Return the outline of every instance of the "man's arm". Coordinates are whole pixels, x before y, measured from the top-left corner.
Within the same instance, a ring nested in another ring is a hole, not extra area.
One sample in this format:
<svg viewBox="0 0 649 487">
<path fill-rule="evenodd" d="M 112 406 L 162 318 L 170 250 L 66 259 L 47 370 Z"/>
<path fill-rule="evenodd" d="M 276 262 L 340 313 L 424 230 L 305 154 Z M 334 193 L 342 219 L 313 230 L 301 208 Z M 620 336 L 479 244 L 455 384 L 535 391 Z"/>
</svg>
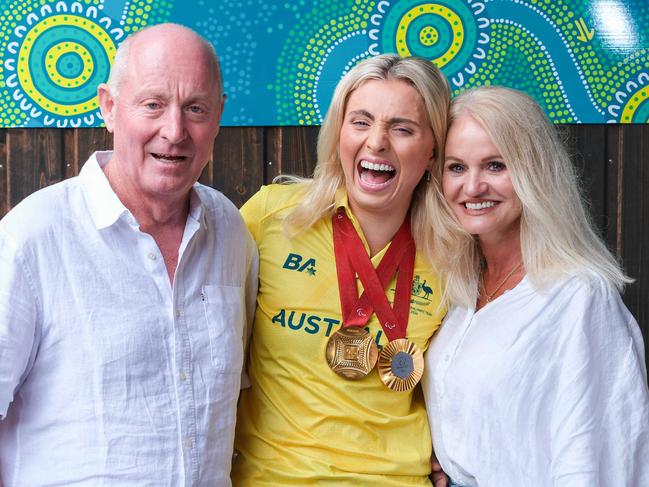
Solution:
<svg viewBox="0 0 649 487">
<path fill-rule="evenodd" d="M 38 297 L 30 270 L 24 260 L 21 247 L 5 234 L 5 226 L 0 226 L 0 419 L 4 419 L 16 392 L 26 375 L 35 354 L 35 346 L 39 305 Z"/>
<path fill-rule="evenodd" d="M 247 374 L 248 351 L 252 332 L 256 308 L 256 300 L 258 288 L 258 276 L 259 260 L 257 247 L 252 238 L 248 236 L 247 241 L 247 248 L 249 253 L 248 266 L 248 271 L 245 286 L 245 299 L 246 309 L 245 324 L 246 328 L 244 332 L 244 366 L 242 371 L 241 386 L 242 389 L 251 386 Z"/>
</svg>

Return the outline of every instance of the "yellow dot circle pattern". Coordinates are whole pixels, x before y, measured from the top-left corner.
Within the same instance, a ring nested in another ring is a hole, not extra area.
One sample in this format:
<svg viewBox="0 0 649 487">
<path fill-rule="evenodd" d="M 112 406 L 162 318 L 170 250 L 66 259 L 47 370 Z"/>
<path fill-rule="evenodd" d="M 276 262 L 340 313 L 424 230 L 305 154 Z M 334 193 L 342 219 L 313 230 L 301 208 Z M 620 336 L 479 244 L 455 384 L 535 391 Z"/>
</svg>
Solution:
<svg viewBox="0 0 649 487">
<path fill-rule="evenodd" d="M 441 68 L 450 62 L 459 52 L 464 41 L 464 32 L 461 19 L 454 11 L 445 6 L 437 4 L 427 4 L 415 7 L 409 10 L 402 18 L 397 27 L 396 42 L 398 54 L 404 57 L 410 56 L 411 52 L 407 45 L 406 37 L 409 25 L 417 16 L 425 14 L 437 14 L 444 17 L 452 27 L 453 42 L 451 42 L 449 47 L 441 56 L 431 61 Z"/>
<path fill-rule="evenodd" d="M 114 42 L 105 30 L 95 23 L 83 17 L 67 14 L 49 17 L 36 24 L 27 34 L 19 52 L 17 67 L 18 77 L 22 86 L 39 105 L 48 107 L 49 111 L 58 115 L 66 115 L 70 113 L 85 113 L 98 108 L 97 97 L 82 103 L 71 105 L 61 105 L 51 100 L 36 88 L 29 74 L 29 53 L 38 37 L 48 30 L 63 25 L 75 26 L 84 30 L 97 39 L 105 50 L 111 64 L 115 55 L 116 47 Z"/>
<path fill-rule="evenodd" d="M 425 26 L 421 31 L 419 35 L 419 39 L 422 44 L 426 46 L 431 46 L 437 43 L 439 39 L 439 32 L 434 27 L 430 26 Z"/>
<path fill-rule="evenodd" d="M 52 81 L 60 86 L 67 88 L 76 88 L 86 82 L 92 73 L 93 69 L 93 63 L 91 54 L 85 47 L 79 44 L 71 42 L 62 42 L 50 48 L 46 54 L 47 62 L 45 66 L 48 75 Z M 79 55 L 83 62 L 83 70 L 80 75 L 74 78 L 69 78 L 62 75 L 56 68 L 60 57 L 69 53 L 75 53 Z"/>
<path fill-rule="evenodd" d="M 643 102 L 649 98 L 649 86 L 646 86 L 638 92 L 632 95 L 630 99 L 626 104 L 623 109 L 621 117 L 621 123 L 632 123 L 634 114 L 636 110 L 640 105 Z"/>
</svg>

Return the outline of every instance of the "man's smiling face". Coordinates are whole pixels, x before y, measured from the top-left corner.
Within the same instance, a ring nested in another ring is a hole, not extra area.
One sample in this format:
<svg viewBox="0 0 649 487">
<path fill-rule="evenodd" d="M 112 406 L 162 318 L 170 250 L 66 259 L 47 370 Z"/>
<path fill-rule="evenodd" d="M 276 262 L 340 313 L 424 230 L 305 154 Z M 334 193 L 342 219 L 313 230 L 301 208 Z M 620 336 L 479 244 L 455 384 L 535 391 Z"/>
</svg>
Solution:
<svg viewBox="0 0 649 487">
<path fill-rule="evenodd" d="M 172 29 L 159 34 L 154 41 L 145 34 L 134 41 L 117 87 L 112 87 L 112 93 L 105 92 L 102 108 L 108 129 L 114 133 L 114 154 L 111 163 L 119 167 L 120 184 L 129 192 L 155 198 L 170 199 L 185 197 L 212 155 L 214 139 L 218 133 L 222 106 L 219 81 L 216 77 L 214 66 L 204 46 L 192 35 Z"/>
</svg>

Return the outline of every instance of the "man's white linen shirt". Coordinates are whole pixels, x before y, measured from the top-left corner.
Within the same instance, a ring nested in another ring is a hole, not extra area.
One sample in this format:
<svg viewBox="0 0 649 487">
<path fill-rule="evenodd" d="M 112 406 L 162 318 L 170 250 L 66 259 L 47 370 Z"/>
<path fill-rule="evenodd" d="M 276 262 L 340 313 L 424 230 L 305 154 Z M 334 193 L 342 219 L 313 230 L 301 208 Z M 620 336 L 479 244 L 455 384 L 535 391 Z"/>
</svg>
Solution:
<svg viewBox="0 0 649 487">
<path fill-rule="evenodd" d="M 479 310 L 452 307 L 426 354 L 424 376 L 422 380 L 436 455 L 445 471 L 457 484 L 474 487 L 560 487 L 634 487 L 649 486 L 649 397 L 642 339 L 639 328 L 617 292 L 596 275 L 591 278 L 567 277 L 544 291 L 537 291 L 526 277 L 513 289 Z"/>
<path fill-rule="evenodd" d="M 78 176 L 34 193 L 0 221 L 0 418 L 0 484 L 7 486 L 117 485 L 132 486 L 229 486 L 236 409 L 248 330 L 254 311 L 258 263 L 256 249 L 235 207 L 219 192 L 195 183 L 172 288 L 160 250 L 151 236 L 140 231 L 137 222 L 113 192 L 101 168 L 110 159 L 110 152 L 93 154 Z"/>
</svg>

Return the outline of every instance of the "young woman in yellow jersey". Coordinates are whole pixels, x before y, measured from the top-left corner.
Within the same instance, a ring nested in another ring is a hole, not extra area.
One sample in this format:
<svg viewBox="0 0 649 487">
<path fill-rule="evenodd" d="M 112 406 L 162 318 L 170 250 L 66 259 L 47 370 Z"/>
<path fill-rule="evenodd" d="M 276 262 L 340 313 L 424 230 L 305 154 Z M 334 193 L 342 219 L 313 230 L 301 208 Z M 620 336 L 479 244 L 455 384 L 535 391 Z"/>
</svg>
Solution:
<svg viewBox="0 0 649 487">
<path fill-rule="evenodd" d="M 235 486 L 386 486 L 431 485 L 431 440 L 419 381 L 423 366 L 422 356 L 444 315 L 439 280 L 423 250 L 435 230 L 429 217 L 436 190 L 429 176 L 443 149 L 450 95 L 446 79 L 429 60 L 383 55 L 365 60 L 349 71 L 337 87 L 318 140 L 318 163 L 312 180 L 263 187 L 241 210 L 260 251 L 260 284 L 248 366 L 251 387 L 241 392 L 232 479 Z"/>
</svg>

